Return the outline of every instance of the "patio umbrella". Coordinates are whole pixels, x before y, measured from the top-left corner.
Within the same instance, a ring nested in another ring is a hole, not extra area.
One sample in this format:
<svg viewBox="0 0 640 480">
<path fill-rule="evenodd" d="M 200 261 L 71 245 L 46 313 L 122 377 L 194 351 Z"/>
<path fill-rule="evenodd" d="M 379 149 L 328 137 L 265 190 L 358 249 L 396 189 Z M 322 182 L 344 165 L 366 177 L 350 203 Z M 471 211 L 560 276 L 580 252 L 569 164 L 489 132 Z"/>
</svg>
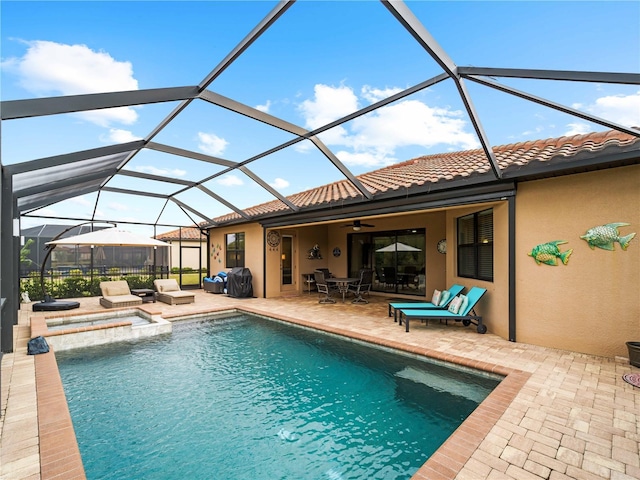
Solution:
<svg viewBox="0 0 640 480">
<path fill-rule="evenodd" d="M 170 244 L 148 237 L 141 236 L 120 228 L 115 227 L 100 230 L 67 238 L 63 238 L 45 243 L 53 248 L 56 245 L 88 245 L 111 246 L 146 246 L 150 247 L 157 246 L 169 247 Z"/>
<path fill-rule="evenodd" d="M 421 249 L 414 247 L 410 246 L 400 242 L 396 242 L 387 246 L 377 249 L 376 252 L 412 252 L 421 251 Z"/>
<path fill-rule="evenodd" d="M 63 310 L 80 307 L 78 302 L 62 302 L 54 300 L 51 296 L 47 294 L 44 281 L 44 273 L 46 262 L 48 258 L 57 245 L 122 246 L 155 247 L 170 247 L 170 244 L 148 237 L 138 235 L 117 227 L 113 227 L 71 237 L 56 239 L 45 243 L 47 252 L 41 267 L 40 278 L 43 295 L 43 301 L 33 305 L 33 311 Z"/>
</svg>

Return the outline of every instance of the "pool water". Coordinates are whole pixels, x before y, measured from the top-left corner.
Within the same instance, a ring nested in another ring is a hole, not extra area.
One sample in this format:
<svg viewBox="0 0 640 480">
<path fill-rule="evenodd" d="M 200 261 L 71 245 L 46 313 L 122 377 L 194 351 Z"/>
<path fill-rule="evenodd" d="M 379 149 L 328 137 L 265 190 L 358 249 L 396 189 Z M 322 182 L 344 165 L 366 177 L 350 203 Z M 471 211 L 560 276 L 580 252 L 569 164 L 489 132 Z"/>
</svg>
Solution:
<svg viewBox="0 0 640 480">
<path fill-rule="evenodd" d="M 257 317 L 241 315 L 232 319 L 174 324 L 172 335 L 135 342 L 73 350 L 56 355 L 88 479 L 331 479 L 409 479 L 499 382 L 498 378 L 448 368 Z"/>
</svg>

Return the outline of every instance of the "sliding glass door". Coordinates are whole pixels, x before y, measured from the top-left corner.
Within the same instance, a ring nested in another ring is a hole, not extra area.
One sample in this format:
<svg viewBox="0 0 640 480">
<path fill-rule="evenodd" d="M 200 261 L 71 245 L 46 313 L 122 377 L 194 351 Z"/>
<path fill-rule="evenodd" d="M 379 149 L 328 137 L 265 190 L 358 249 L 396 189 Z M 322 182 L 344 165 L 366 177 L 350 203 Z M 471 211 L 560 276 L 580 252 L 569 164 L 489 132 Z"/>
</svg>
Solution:
<svg viewBox="0 0 640 480">
<path fill-rule="evenodd" d="M 395 294 L 425 295 L 426 276 L 425 253 L 425 229 L 413 229 L 409 230 L 350 234 L 348 239 L 349 249 L 349 276 L 356 276 L 360 268 L 371 268 L 374 272 L 373 290 Z"/>
</svg>

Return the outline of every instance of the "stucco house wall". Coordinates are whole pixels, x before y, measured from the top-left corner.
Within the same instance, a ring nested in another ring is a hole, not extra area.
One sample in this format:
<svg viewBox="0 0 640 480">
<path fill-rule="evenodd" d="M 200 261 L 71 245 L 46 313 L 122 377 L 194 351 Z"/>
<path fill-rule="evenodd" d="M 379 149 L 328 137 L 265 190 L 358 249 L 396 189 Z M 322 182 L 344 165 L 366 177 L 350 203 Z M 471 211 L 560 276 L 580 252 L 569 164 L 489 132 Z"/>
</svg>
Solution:
<svg viewBox="0 0 640 480">
<path fill-rule="evenodd" d="M 252 276 L 253 295 L 256 297 L 264 297 L 264 270 L 263 265 L 265 253 L 265 249 L 263 237 L 263 229 L 258 223 L 248 223 L 246 224 L 215 228 L 210 230 L 210 274 L 214 275 L 220 271 L 226 271 L 230 270 L 225 263 L 225 234 L 241 233 L 245 233 L 245 267 L 250 269 Z"/>
<path fill-rule="evenodd" d="M 519 184 L 516 203 L 517 261 L 517 341 L 550 347 L 606 356 L 627 356 L 625 341 L 640 341 L 640 164 L 624 167 L 530 182 Z M 581 236 L 590 228 L 614 222 L 624 222 L 632 225 L 619 228 L 620 235 L 639 233 L 624 252 L 616 242 L 613 252 L 597 248 L 592 250 Z M 567 265 L 538 265 L 527 254 L 534 246 L 553 240 L 567 240 L 566 244 L 560 246 L 560 251 L 573 250 Z"/>
</svg>

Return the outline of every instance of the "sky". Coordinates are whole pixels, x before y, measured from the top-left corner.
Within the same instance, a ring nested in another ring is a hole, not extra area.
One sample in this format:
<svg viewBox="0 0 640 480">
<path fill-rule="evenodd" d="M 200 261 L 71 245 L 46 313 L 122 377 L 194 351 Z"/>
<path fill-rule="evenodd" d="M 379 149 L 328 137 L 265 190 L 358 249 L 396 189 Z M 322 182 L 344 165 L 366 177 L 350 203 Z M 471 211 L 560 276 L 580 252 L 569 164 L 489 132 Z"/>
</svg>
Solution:
<svg viewBox="0 0 640 480">
<path fill-rule="evenodd" d="M 1 100 L 198 85 L 277 4 L 271 1 L 184 1 L 46 2 L 0 1 Z M 294 4 L 281 18 L 209 86 L 209 90 L 311 130 L 442 73 L 439 66 L 379 1 L 301 1 Z M 640 1 L 495 1 L 406 1 L 407 6 L 457 66 L 640 73 Z M 356 175 L 424 155 L 478 148 L 480 144 L 453 82 L 448 80 L 320 134 L 319 138 Z M 2 122 L 1 162 L 6 165 L 144 138 L 177 106 L 176 102 L 7 121 Z M 152 141 L 239 162 L 291 140 L 294 136 L 199 100 L 193 103 Z M 467 81 L 466 83 L 491 146 L 598 131 L 606 128 Z M 640 126 L 640 86 L 510 79 L 500 78 L 501 83 L 626 126 Z M 84 195 L 32 212 L 47 217 L 95 218 L 124 222 L 161 224 L 164 231 L 204 219 L 185 215 L 173 202 L 135 196 L 105 193 Z M 250 163 L 247 167 L 284 196 L 344 179 L 341 173 L 307 140 Z M 222 170 L 220 166 L 143 149 L 124 169 L 189 180 L 202 180 Z M 206 187 L 242 209 L 275 199 L 269 193 L 238 170 L 205 182 Z M 230 210 L 201 191 L 188 191 L 175 197 L 211 217 L 227 214 Z M 177 186 L 117 175 L 107 186 L 167 194 L 176 192 Z M 37 218 L 23 218 L 22 228 L 56 222 Z"/>
</svg>

